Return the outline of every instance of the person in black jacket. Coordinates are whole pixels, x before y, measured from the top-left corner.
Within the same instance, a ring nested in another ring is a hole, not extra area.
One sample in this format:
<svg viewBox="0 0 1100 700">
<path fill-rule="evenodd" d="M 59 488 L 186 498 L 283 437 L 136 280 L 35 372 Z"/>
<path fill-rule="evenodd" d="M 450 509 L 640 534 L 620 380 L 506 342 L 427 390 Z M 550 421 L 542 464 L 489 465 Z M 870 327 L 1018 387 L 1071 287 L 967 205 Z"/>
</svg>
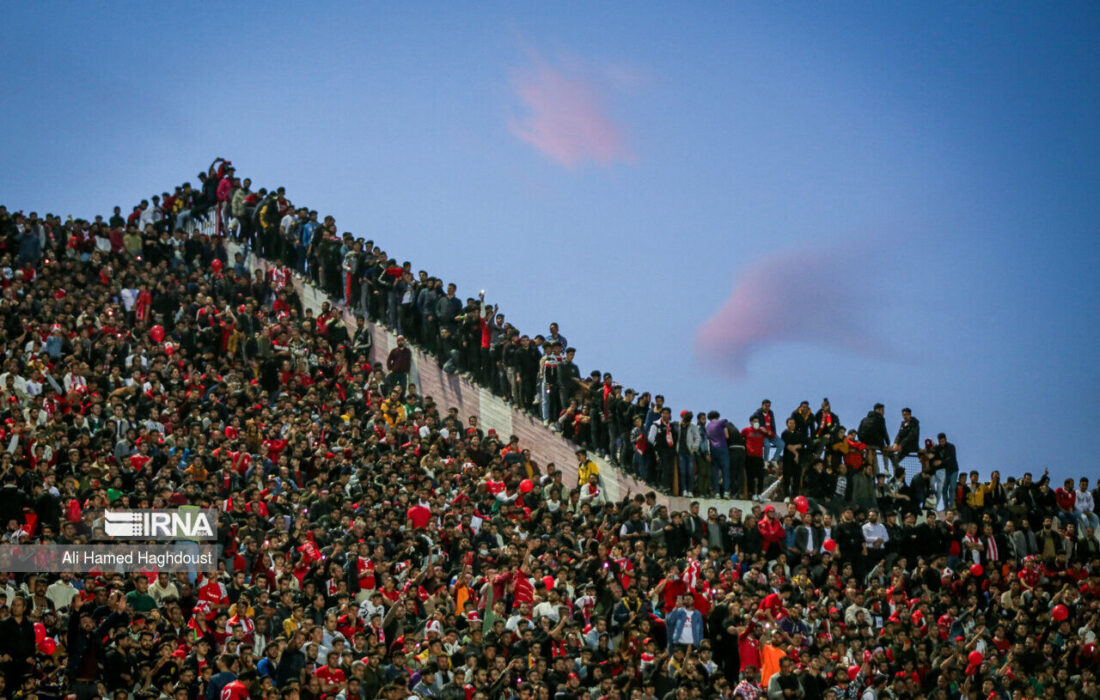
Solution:
<svg viewBox="0 0 1100 700">
<path fill-rule="evenodd" d="M 887 449 L 891 454 L 890 458 L 895 466 L 899 466 L 904 457 L 918 453 L 920 435 L 919 422 L 912 414 L 911 409 L 903 407 L 902 412 L 903 419 L 895 438 L 894 443 Z"/>
<path fill-rule="evenodd" d="M 73 689 L 79 697 L 92 697 L 96 692 L 96 683 L 106 655 L 100 635 L 90 609 L 83 607 L 84 603 L 82 595 L 73 598 L 66 640 L 66 647 L 68 654 L 66 673 L 73 681 Z"/>
<path fill-rule="evenodd" d="M 29 674 L 34 663 L 35 652 L 35 633 L 33 624 L 28 616 L 27 601 L 21 597 L 15 597 L 10 606 L 10 616 L 0 623 L 0 668 L 9 688 L 18 689 L 22 687 L 24 678 Z"/>
<path fill-rule="evenodd" d="M 858 428 L 858 436 L 860 441 L 867 445 L 867 460 L 874 464 L 877 472 L 879 468 L 876 452 L 884 453 L 889 443 L 889 437 L 884 416 L 885 410 L 883 403 L 876 403 L 873 408 L 861 421 Z"/>
<path fill-rule="evenodd" d="M 796 424 L 796 431 L 800 433 L 803 442 L 808 445 L 813 435 L 813 427 L 814 415 L 811 409 L 808 401 L 802 401 L 796 409 L 791 413 L 790 418 L 795 420 Z"/>
<path fill-rule="evenodd" d="M 840 430 L 841 425 L 839 416 L 832 411 L 829 400 L 825 397 L 821 404 L 821 408 L 814 414 L 813 431 L 813 450 L 815 454 L 827 454 L 829 446 L 843 439 L 843 434 Z M 839 460 L 833 454 L 834 462 Z"/>
<path fill-rule="evenodd" d="M 558 385 L 558 405 L 563 408 L 569 405 L 570 400 L 575 397 L 580 379 L 579 369 L 574 360 L 576 353 L 576 348 L 568 347 L 565 351 L 564 359 L 559 362 L 556 373 Z"/>
<path fill-rule="evenodd" d="M 802 493 L 802 469 L 809 455 L 809 447 L 799 430 L 795 418 L 789 417 L 786 423 L 786 430 L 781 434 L 782 454 L 782 486 L 787 498 L 791 498 Z"/>
</svg>

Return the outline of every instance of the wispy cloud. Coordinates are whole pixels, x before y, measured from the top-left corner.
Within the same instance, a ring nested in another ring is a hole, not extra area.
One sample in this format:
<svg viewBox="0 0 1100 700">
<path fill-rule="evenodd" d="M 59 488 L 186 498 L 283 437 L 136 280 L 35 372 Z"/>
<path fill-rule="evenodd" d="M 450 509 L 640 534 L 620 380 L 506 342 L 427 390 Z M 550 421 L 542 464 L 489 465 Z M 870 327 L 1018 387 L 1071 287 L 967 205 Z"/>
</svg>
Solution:
<svg viewBox="0 0 1100 700">
<path fill-rule="evenodd" d="M 508 122 L 513 134 L 561 165 L 571 169 L 587 161 L 606 167 L 618 162 L 632 162 L 635 157 L 628 145 L 624 128 L 609 115 L 609 97 L 617 81 L 624 79 L 617 67 L 587 68 L 577 61 L 556 66 L 532 52 L 528 52 L 534 64 L 513 74 L 514 91 L 523 105 L 525 114 Z"/>
<path fill-rule="evenodd" d="M 773 255 L 742 271 L 729 298 L 718 311 L 700 326 L 695 337 L 695 351 L 702 361 L 734 377 L 744 377 L 750 360 L 765 347 L 782 342 L 799 342 L 852 352 L 864 356 L 886 356 L 890 344 L 874 334 L 874 324 L 868 320 L 873 316 L 876 296 L 865 265 L 836 253 L 814 249 L 802 249 Z"/>
</svg>

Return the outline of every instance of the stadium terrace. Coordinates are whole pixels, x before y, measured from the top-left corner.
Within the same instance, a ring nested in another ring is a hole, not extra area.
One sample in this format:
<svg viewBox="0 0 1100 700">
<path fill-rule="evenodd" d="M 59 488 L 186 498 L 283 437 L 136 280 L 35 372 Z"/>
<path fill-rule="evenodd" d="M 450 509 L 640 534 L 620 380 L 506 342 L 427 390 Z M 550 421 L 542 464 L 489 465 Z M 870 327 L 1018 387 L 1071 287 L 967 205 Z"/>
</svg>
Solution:
<svg viewBox="0 0 1100 700">
<path fill-rule="evenodd" d="M 0 697 L 405 699 L 741 698 L 745 700 L 1001 700 L 1097 698 L 1100 559 L 1094 482 L 1051 483 L 1046 474 L 968 473 L 944 430 L 929 439 L 908 407 L 889 420 L 882 404 L 844 425 L 826 400 L 799 405 L 780 422 L 769 401 L 740 410 L 747 420 L 731 420 L 715 410 L 674 410 L 657 394 L 618 385 L 610 373 L 580 371 L 578 354 L 554 322 L 536 336 L 518 330 L 482 293 L 471 297 L 382 249 L 399 242 L 363 240 L 277 188 L 257 188 L 220 157 L 190 181 L 113 212 L 69 219 L 0 206 L 0 295 L 4 356 L 0 385 L 0 518 L 5 546 L 85 545 L 104 527 L 104 510 L 194 507 L 220 510 L 217 535 L 224 556 L 211 570 L 114 572 L 0 574 Z"/>
</svg>

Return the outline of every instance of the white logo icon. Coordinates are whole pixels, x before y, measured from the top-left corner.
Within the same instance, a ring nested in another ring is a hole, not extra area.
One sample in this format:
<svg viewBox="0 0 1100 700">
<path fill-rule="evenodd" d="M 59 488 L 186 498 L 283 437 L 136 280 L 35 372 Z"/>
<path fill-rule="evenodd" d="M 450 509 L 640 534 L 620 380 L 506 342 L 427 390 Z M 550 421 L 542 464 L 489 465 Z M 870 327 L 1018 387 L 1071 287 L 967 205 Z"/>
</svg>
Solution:
<svg viewBox="0 0 1100 700">
<path fill-rule="evenodd" d="M 141 512 L 117 512 L 105 511 L 105 523 L 104 528 L 107 535 L 113 537 L 139 537 L 143 535 L 142 516 Z"/>
<path fill-rule="evenodd" d="M 212 523 L 213 516 L 207 511 L 191 510 L 156 511 L 143 510 L 113 511 L 104 511 L 104 532 L 108 537 L 159 539 L 172 540 L 182 538 L 201 540 L 215 539 L 214 527 Z"/>
</svg>

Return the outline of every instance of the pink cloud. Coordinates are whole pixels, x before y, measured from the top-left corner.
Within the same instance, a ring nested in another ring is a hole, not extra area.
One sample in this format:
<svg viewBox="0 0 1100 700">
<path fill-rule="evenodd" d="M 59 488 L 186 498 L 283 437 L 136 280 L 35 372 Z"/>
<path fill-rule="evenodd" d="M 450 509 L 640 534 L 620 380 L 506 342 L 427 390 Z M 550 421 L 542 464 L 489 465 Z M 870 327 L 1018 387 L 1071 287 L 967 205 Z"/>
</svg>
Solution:
<svg viewBox="0 0 1100 700">
<path fill-rule="evenodd" d="M 578 65 L 570 69 L 556 68 L 535 55 L 535 67 L 517 73 L 514 77 L 514 89 L 528 112 L 524 117 L 511 120 L 509 126 L 512 133 L 561 165 L 572 168 L 588 160 L 602 166 L 608 166 L 618 161 L 631 162 L 635 159 L 626 142 L 623 128 L 609 116 L 607 108 L 607 88 L 597 80 L 588 77 Z"/>
<path fill-rule="evenodd" d="M 742 272 L 729 298 L 696 332 L 695 352 L 703 362 L 735 377 L 744 377 L 750 359 L 767 346 L 785 342 L 796 342 L 843 350 L 866 356 L 885 356 L 888 344 L 873 335 L 874 328 L 872 303 L 877 299 L 869 275 L 881 273 L 843 255 L 819 250 L 795 250 L 772 255 Z"/>
</svg>

